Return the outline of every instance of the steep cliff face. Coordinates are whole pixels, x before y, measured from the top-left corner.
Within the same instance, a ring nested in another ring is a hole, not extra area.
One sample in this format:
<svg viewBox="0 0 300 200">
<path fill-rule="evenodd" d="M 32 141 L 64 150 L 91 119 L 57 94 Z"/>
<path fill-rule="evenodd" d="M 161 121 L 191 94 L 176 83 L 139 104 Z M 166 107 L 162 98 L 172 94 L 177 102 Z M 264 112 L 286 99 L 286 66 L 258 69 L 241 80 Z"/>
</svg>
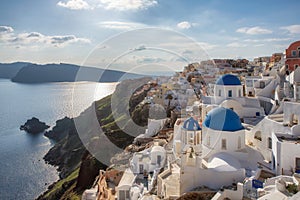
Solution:
<svg viewBox="0 0 300 200">
<path fill-rule="evenodd" d="M 142 124 L 147 124 L 147 117 L 142 118 L 138 113 L 142 114 L 146 112 L 145 110 L 137 110 L 137 106 L 144 98 L 148 91 L 142 91 L 136 95 L 132 96 L 132 91 L 141 90 L 141 86 L 148 82 L 151 78 L 144 78 L 142 79 L 122 81 L 117 87 L 114 93 L 94 103 L 78 117 L 74 119 L 66 118 L 57 121 L 56 126 L 50 131 L 44 134 L 48 137 L 56 141 L 56 143 L 44 157 L 45 161 L 58 167 L 61 179 L 50 186 L 48 191 L 41 195 L 38 199 L 52 200 L 61 199 L 79 199 L 84 190 L 91 187 L 100 169 L 105 169 L 106 165 L 94 158 L 100 155 L 97 154 L 104 154 L 109 157 L 112 157 L 114 152 L 109 151 L 109 145 L 100 138 L 105 137 L 109 139 L 109 143 L 113 143 L 121 150 L 133 142 L 134 136 L 144 132 L 145 128 L 141 127 L 132 130 L 133 123 L 138 121 Z M 77 121 L 83 122 L 81 128 L 86 132 L 85 136 L 79 136 L 76 124 Z M 96 110 L 96 119 L 89 119 L 88 115 L 91 110 Z M 103 131 L 103 136 L 98 131 L 94 123 L 99 123 Z M 93 154 L 89 153 L 86 148 L 88 148 Z M 131 115 L 128 118 L 127 114 Z M 135 113 L 132 120 L 133 113 Z M 144 109 L 148 109 L 146 106 Z"/>
</svg>

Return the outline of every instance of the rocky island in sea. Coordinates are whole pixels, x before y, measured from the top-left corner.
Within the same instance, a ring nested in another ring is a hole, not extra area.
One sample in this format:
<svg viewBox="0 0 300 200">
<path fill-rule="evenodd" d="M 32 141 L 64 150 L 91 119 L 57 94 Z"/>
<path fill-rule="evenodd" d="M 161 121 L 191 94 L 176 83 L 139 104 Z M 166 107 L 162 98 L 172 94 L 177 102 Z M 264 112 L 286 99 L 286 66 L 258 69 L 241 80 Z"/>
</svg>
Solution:
<svg viewBox="0 0 300 200">
<path fill-rule="evenodd" d="M 44 122 L 42 122 L 37 118 L 33 117 L 32 119 L 27 120 L 25 124 L 20 126 L 20 130 L 23 130 L 27 132 L 28 133 L 36 134 L 39 133 L 43 132 L 47 129 L 51 127 Z"/>
</svg>

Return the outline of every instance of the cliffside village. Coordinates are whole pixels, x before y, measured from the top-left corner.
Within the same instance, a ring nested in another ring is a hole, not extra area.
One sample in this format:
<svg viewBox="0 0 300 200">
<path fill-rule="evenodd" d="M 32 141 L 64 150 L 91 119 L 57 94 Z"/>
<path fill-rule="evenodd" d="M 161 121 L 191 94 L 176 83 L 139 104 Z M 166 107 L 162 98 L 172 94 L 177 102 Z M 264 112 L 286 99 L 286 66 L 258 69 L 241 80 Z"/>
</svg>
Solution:
<svg viewBox="0 0 300 200">
<path fill-rule="evenodd" d="M 112 160 L 112 166 L 105 171 L 101 170 L 93 188 L 86 190 L 82 195 L 82 200 L 100 200 L 105 199 L 116 200 L 194 199 L 259 199 L 264 200 L 287 199 L 300 199 L 300 126 L 300 41 L 296 41 L 289 46 L 284 53 L 276 53 L 269 57 L 263 57 L 255 59 L 251 62 L 244 60 L 228 60 L 218 59 L 190 64 L 172 77 L 159 77 L 143 87 L 149 91 L 147 96 L 141 104 L 161 105 L 168 111 L 166 119 L 148 119 L 148 127 L 144 134 L 138 136 L 133 143 L 125 149 L 123 153 L 127 159 L 116 161 Z"/>
</svg>

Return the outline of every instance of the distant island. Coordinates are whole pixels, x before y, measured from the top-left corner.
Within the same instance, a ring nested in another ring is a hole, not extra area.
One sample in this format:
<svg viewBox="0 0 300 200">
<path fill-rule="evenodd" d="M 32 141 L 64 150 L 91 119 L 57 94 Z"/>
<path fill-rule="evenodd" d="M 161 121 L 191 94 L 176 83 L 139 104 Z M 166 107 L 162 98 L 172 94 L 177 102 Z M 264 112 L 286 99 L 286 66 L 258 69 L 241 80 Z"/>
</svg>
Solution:
<svg viewBox="0 0 300 200">
<path fill-rule="evenodd" d="M 46 64 L 44 65 L 28 63 L 16 62 L 18 63 L 0 64 L 0 78 L 6 78 L 10 79 L 14 82 L 23 83 L 36 83 L 59 82 L 70 82 L 81 81 L 104 82 L 115 82 L 120 81 L 126 79 L 132 79 L 139 78 L 143 77 L 143 75 L 131 73 L 127 73 L 122 71 L 101 69 L 100 68 L 88 67 L 62 63 L 58 64 Z"/>
<path fill-rule="evenodd" d="M 10 79 L 14 77 L 20 70 L 22 68 L 32 63 L 22 62 L 16 62 L 14 63 L 0 63 L 0 78 Z"/>
</svg>

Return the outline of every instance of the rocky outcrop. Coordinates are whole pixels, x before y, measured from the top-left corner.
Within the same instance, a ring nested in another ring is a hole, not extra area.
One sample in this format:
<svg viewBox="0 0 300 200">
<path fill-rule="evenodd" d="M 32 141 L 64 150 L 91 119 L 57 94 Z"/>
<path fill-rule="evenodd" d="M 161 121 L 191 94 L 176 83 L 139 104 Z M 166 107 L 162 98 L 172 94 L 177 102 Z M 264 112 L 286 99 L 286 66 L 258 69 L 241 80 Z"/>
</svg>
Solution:
<svg viewBox="0 0 300 200">
<path fill-rule="evenodd" d="M 23 130 L 27 132 L 28 133 L 30 133 L 35 134 L 43 132 L 51 126 L 46 125 L 46 123 L 39 121 L 40 120 L 34 117 L 31 119 L 27 120 L 27 122 L 23 125 L 20 126 L 20 130 Z"/>
<path fill-rule="evenodd" d="M 135 89 L 148 82 L 151 78 L 144 78 L 142 79 L 122 81 L 117 87 L 114 93 L 100 100 L 95 102 L 75 119 L 65 118 L 57 121 L 55 127 L 51 130 L 45 133 L 46 136 L 56 141 L 56 143 L 44 157 L 47 163 L 57 166 L 60 173 L 61 180 L 50 187 L 48 191 L 39 197 L 38 199 L 52 200 L 57 199 L 72 199 L 69 194 L 80 194 L 94 183 L 96 177 L 99 173 L 99 169 L 106 169 L 106 166 L 93 157 L 97 155 L 97 151 L 108 156 L 109 158 L 113 157 L 114 153 L 109 151 L 109 146 L 112 143 L 122 150 L 133 142 L 134 136 L 131 134 L 135 133 L 137 135 L 144 132 L 145 128 L 141 127 L 137 129 L 131 130 L 133 121 L 138 121 L 142 124 L 146 124 L 148 119 L 143 117 L 142 122 L 138 113 L 142 114 L 143 112 L 135 112 L 137 106 L 144 98 L 147 92 L 140 92 L 135 98 L 131 98 L 132 94 L 126 92 L 131 88 Z M 74 120 L 84 121 L 82 129 L 86 131 L 85 138 L 79 137 Z M 94 123 L 99 124 L 104 132 L 104 136 L 109 139 L 109 144 L 104 142 Z M 87 119 L 86 117 L 90 111 L 96 109 L 96 119 Z M 75 183 L 68 180 L 75 180 L 74 177 L 70 178 L 76 169 L 77 171 Z M 86 147 L 93 150 L 94 156 L 87 152 Z M 123 114 L 130 110 L 130 119 Z M 113 101 L 116 101 L 116 108 L 111 106 Z M 62 188 L 62 181 L 65 186 L 69 183 L 68 187 Z M 120 124 L 125 126 L 120 127 Z M 135 114 L 133 118 L 133 111 Z"/>
<path fill-rule="evenodd" d="M 54 140 L 54 141 L 58 142 L 67 136 L 70 130 L 74 127 L 74 123 L 73 119 L 66 117 L 62 119 L 56 121 L 56 125 L 54 126 L 52 130 L 48 131 L 45 132 L 44 135 L 49 138 Z"/>
<path fill-rule="evenodd" d="M 80 166 L 81 159 L 83 154 L 86 150 L 79 137 L 74 123 L 74 120 L 66 117 L 66 118 L 57 121 L 55 126 L 52 130 L 45 133 L 45 137 L 46 136 L 56 141 L 56 143 L 49 151 L 44 157 L 44 159 L 47 163 L 58 167 L 58 171 L 60 172 L 60 177 L 63 178 L 67 177 L 73 171 Z"/>
<path fill-rule="evenodd" d="M 101 163 L 95 158 L 87 151 L 86 151 L 83 156 L 77 180 L 76 189 L 80 191 L 83 191 L 84 189 L 92 187 L 93 184 L 95 180 L 95 177 L 98 176 L 100 168 L 101 169 L 105 169 L 107 166 Z"/>
</svg>

